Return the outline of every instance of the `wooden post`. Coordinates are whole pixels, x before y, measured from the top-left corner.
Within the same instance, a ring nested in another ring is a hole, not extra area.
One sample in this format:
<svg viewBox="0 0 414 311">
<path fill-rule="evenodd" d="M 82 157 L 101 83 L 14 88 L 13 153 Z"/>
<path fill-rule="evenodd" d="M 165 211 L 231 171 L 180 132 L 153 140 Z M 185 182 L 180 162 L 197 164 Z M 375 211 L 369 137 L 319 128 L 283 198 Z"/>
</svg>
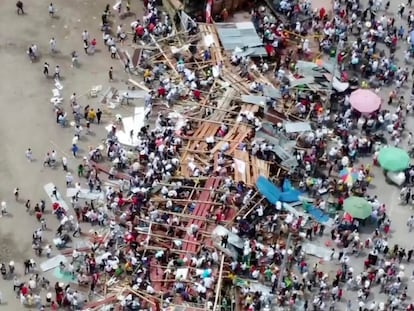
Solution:
<svg viewBox="0 0 414 311">
<path fill-rule="evenodd" d="M 219 274 L 216 289 L 216 294 L 214 303 L 212 311 L 217 311 L 218 303 L 221 292 L 221 287 L 223 271 L 225 255 L 223 254 L 221 258 L 221 260 Z"/>
</svg>

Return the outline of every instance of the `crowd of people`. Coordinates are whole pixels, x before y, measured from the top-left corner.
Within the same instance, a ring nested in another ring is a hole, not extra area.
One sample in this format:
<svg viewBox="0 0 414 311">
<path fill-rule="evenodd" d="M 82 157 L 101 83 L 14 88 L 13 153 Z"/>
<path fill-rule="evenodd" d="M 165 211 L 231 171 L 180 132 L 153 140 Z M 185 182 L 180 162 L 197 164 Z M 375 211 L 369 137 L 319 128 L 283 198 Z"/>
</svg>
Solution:
<svg viewBox="0 0 414 311">
<path fill-rule="evenodd" d="M 59 272 L 77 282 L 76 288 L 56 281 L 54 294 L 49 290 L 50 282 L 39 274 L 35 259 L 24 261 L 24 269 L 30 277 L 26 282 L 15 276 L 14 261 L 0 266 L 2 275 L 13 280 L 13 287 L 22 304 L 43 310 L 64 307 L 80 310 L 86 302 L 81 289 L 88 286 L 90 296 L 99 291 L 105 282 L 109 287 L 125 276 L 132 291 L 159 298 L 156 308 L 166 309 L 169 305 L 182 303 L 211 308 L 214 303 L 221 255 L 226 254 L 226 272 L 223 276 L 222 307 L 226 303 L 248 310 L 271 310 L 275 305 L 296 307 L 302 310 L 336 310 L 345 305 L 348 310 L 414 310 L 407 295 L 409 275 L 406 271 L 413 254 L 412 246 L 391 244 L 391 221 L 388 215 L 388 207 L 371 194 L 370 185 L 373 181 L 371 165 L 378 165 L 377 152 L 389 139 L 394 146 L 405 146 L 404 134 L 406 119 L 413 111 L 411 99 L 404 98 L 402 89 L 409 78 L 408 68 L 401 68 L 395 54 L 397 45 L 405 36 L 404 26 L 398 27 L 395 20 L 379 13 L 387 10 L 379 0 L 364 10 L 358 1 L 335 2 L 332 16 L 322 8 L 313 13 L 311 20 L 301 21 L 300 17 L 313 11 L 308 0 L 299 5 L 281 0 L 278 18 L 261 9 L 252 10 L 252 19 L 262 36 L 270 60 L 275 59 L 276 67 L 273 75 L 284 98 L 268 100 L 275 109 L 295 97 L 291 113 L 299 117 L 309 115 L 316 125 L 313 130 L 297 137 L 298 148 L 294 153 L 299 165 L 293 172 L 277 176 L 275 182 L 282 187 L 287 179 L 305 194 L 316 209 L 333 217 L 333 225 L 287 211 L 279 200 L 274 205 L 254 197 L 255 188 L 232 180 L 236 162 L 226 154 L 230 145 L 223 144 L 216 159 L 201 165 L 193 159 L 180 164 L 185 140 L 194 133 L 197 122 L 160 112 L 153 126 L 143 126 L 138 133 L 129 133 L 139 141 L 134 149 L 123 145 L 117 141 L 118 120 L 114 121 L 103 146 L 89 149 L 78 165 L 76 177 L 68 172 L 68 159 L 52 151 L 47 153 L 43 166 L 53 166 L 61 161 L 67 187 L 76 189 L 67 211 L 60 203 L 53 203 L 52 209 L 59 222 L 53 246 L 42 241 L 43 231 L 47 229 L 44 199 L 32 207 L 30 199 L 25 202 L 26 210 L 38 220 L 40 226 L 34 231 L 32 247 L 36 256 L 46 259 L 72 245 L 78 236 L 91 242 L 90 248 L 72 248 L 69 260 L 58 265 Z M 351 76 L 362 77 L 371 88 L 391 88 L 387 108 L 367 115 L 360 113 L 351 107 L 349 93 L 335 94 L 342 104 L 337 107 L 323 108 L 328 105 L 315 91 L 305 90 L 296 98 L 286 79 L 288 72 L 295 72 L 295 62 L 314 53 L 307 35 L 315 35 L 322 53 L 334 54 L 344 82 Z M 148 119 L 155 103 L 161 101 L 169 107 L 183 97 L 199 101 L 220 73 L 220 66 L 213 65 L 202 75 L 179 56 L 173 70 L 181 76 L 182 84 L 171 80 L 163 66 L 150 64 L 150 59 L 144 57 L 142 79 L 150 91 L 144 100 Z M 210 200 L 215 203 L 206 220 L 207 224 L 226 225 L 233 211 L 252 210 L 235 218 L 217 245 L 203 245 L 202 237 L 207 226 L 187 225 L 183 212 L 195 210 L 197 203 L 186 201 L 203 178 L 210 176 L 221 178 L 223 183 L 218 190 L 212 189 Z M 132 23 L 133 41 L 150 41 L 174 35 L 171 18 L 157 9 L 154 1 L 145 1 L 145 16 Z M 75 124 L 71 150 L 77 158 L 82 129 L 101 124 L 102 111 L 89 106 L 82 108 L 74 92 L 69 102 Z M 103 40 L 112 58 L 120 57 L 120 47 L 129 38 L 121 23 L 116 27 L 116 36 L 111 35 L 111 7 L 107 5 L 102 15 Z M 262 141 L 251 135 L 238 148 L 267 161 L 278 161 L 270 142 Z M 356 219 L 342 212 L 344 200 L 350 196 L 365 197 L 372 206 L 372 214 L 366 219 Z M 330 251 L 329 260 L 317 262 L 306 254 L 304 243 L 321 240 Z M 148 302 L 132 292 L 119 302 L 126 311 L 148 308 Z M 230 129 L 224 123 L 215 135 L 205 139 L 205 152 L 212 150 Z M 249 73 L 250 59 L 236 56 L 232 61 L 234 68 L 253 80 Z M 241 114 L 239 122 L 245 122 L 258 131 L 262 128 L 260 115 Z M 97 42 L 85 30 L 82 34 L 85 52 L 93 55 Z M 59 102 L 56 106 L 56 123 L 66 128 L 68 116 Z M 182 246 L 190 235 L 198 246 L 196 253 L 183 254 Z M 150 246 L 150 234 L 164 232 L 165 247 Z M 130 11 L 130 3 L 121 1 L 116 8 L 119 14 Z M 289 42 L 294 35 L 304 38 L 294 51 Z M 251 81 L 251 92 L 261 93 L 264 88 L 256 81 Z M 172 179 L 183 165 L 188 178 Z M 407 186 L 400 197 L 407 203 L 412 197 Z M 334 276 L 326 272 L 326 265 L 340 266 Z M 31 46 L 28 51 L 31 60 L 36 59 L 37 47 Z M 353 263 L 360 256 L 366 256 L 362 267 L 355 267 Z M 360 233 L 363 225 L 371 226 L 373 232 L 368 235 Z M 371 298 L 374 291 L 387 294 L 387 299 Z M 243 247 L 235 248 L 230 237 L 242 240 Z M 340 177 L 345 169 L 355 176 L 350 180 Z M 263 62 L 256 65 L 266 74 L 270 67 Z M 61 199 L 55 186 L 50 196 L 57 201 Z M 133 70 L 130 59 L 123 60 L 127 71 Z M 88 195 L 98 195 L 99 199 L 85 199 L 84 184 Z M 18 14 L 24 14 L 22 1 L 17 1 Z M 25 154 L 29 162 L 34 158 L 30 147 Z M 255 289 L 257 282 L 266 285 L 267 291 Z M 207 48 L 203 55 L 204 62 L 212 58 Z M 414 219 L 406 220 L 409 231 L 414 227 Z M 50 43 L 51 53 L 57 48 L 54 38 Z M 197 24 L 191 23 L 190 32 L 197 32 Z M 408 27 L 413 23 L 411 10 L 408 15 Z M 188 269 L 189 277 L 180 275 L 182 269 Z M 52 17 L 56 11 L 51 3 L 49 13 Z M 370 158 L 368 165 L 356 164 Z M 44 73 L 48 76 L 48 66 L 45 62 Z M 72 64 L 76 65 L 77 57 L 72 56 Z M 111 67 L 108 80 L 113 80 Z M 215 111 L 206 109 L 206 116 Z M 236 294 L 229 289 L 238 287 Z M 152 196 L 159 192 L 158 200 Z"/>
</svg>

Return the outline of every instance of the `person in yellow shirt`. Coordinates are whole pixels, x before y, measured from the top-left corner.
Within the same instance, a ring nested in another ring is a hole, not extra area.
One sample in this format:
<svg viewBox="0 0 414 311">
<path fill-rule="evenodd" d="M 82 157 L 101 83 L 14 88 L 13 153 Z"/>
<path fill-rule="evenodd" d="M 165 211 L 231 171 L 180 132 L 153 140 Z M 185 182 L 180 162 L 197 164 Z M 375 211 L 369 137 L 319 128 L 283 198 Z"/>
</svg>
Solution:
<svg viewBox="0 0 414 311">
<path fill-rule="evenodd" d="M 87 118 L 88 122 L 89 120 L 92 124 L 96 118 L 96 113 L 92 107 L 88 112 Z"/>
<path fill-rule="evenodd" d="M 148 69 L 146 69 L 144 73 L 144 79 L 145 83 L 147 83 L 151 82 L 151 78 L 152 74 L 150 70 Z"/>
</svg>

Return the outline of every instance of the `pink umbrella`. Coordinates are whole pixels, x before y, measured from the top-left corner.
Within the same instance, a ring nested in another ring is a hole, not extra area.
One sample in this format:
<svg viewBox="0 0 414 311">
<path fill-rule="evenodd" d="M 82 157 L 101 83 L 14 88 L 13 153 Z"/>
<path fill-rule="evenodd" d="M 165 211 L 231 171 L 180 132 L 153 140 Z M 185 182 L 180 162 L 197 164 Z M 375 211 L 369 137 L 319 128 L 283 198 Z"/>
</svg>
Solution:
<svg viewBox="0 0 414 311">
<path fill-rule="evenodd" d="M 381 99 L 377 94 L 370 90 L 366 89 L 359 89 L 351 93 L 350 100 L 351 106 L 356 110 L 362 113 L 371 113 L 379 109 L 381 105 Z"/>
</svg>

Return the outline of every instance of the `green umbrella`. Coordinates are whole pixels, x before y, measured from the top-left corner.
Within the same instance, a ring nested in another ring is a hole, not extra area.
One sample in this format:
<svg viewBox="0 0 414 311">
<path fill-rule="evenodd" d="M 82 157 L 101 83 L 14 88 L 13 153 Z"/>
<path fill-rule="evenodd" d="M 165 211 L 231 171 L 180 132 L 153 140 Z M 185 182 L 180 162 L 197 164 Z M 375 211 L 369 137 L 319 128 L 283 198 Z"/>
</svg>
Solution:
<svg viewBox="0 0 414 311">
<path fill-rule="evenodd" d="M 362 219 L 366 219 L 367 218 L 371 215 L 372 211 L 372 207 L 370 203 L 366 200 L 364 198 L 360 197 L 353 196 L 348 198 L 344 201 L 344 210 L 354 218 Z"/>
<path fill-rule="evenodd" d="M 380 165 L 383 169 L 388 171 L 397 172 L 402 171 L 409 167 L 410 162 L 410 158 L 407 152 L 401 148 L 391 147 L 383 147 L 379 152 L 378 157 L 378 161 Z"/>
</svg>

